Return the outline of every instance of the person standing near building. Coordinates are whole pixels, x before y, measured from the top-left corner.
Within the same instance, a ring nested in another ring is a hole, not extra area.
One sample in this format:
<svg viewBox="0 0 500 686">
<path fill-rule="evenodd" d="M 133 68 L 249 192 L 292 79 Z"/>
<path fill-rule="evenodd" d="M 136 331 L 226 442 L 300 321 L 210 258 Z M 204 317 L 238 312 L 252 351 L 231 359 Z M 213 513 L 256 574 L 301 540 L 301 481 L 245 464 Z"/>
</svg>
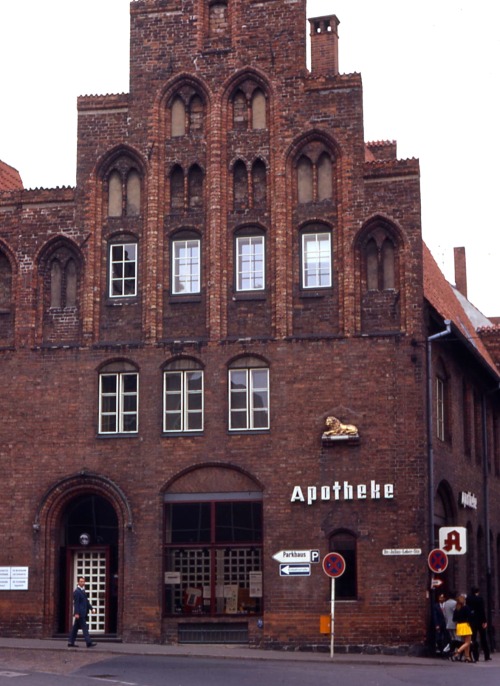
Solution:
<svg viewBox="0 0 500 686">
<path fill-rule="evenodd" d="M 88 615 L 93 609 L 85 590 L 85 584 L 86 582 L 84 577 L 79 577 L 77 586 L 73 594 L 74 612 L 74 622 L 68 640 L 68 647 L 77 647 L 75 643 L 76 638 L 79 628 L 81 630 L 88 649 L 98 645 L 90 639 L 87 621 Z"/>
<path fill-rule="evenodd" d="M 465 661 L 470 663 L 472 660 L 470 652 L 471 645 L 472 631 L 470 624 L 472 612 L 466 602 L 466 598 L 464 594 L 460 594 L 457 599 L 457 604 L 453 615 L 453 619 L 456 623 L 456 634 L 458 639 L 463 640 L 463 642 L 460 647 L 456 650 L 451 658 L 456 660 L 461 658 L 462 652 L 465 656 Z"/>
<path fill-rule="evenodd" d="M 478 634 L 485 661 L 491 660 L 490 649 L 488 643 L 486 631 L 488 625 L 487 620 L 484 600 L 480 594 L 478 586 L 473 586 L 470 593 L 467 597 L 466 602 L 471 611 L 471 617 L 470 622 L 473 633 L 472 637 L 473 645 L 473 650 L 475 653 L 475 658 L 479 659 L 479 647 L 477 643 Z"/>
<path fill-rule="evenodd" d="M 453 613 L 455 609 L 456 605 L 456 592 L 451 592 L 444 602 L 443 611 L 445 616 L 446 624 L 446 628 L 448 632 L 450 640 L 452 641 L 456 640 L 456 625 L 453 619 Z"/>
<path fill-rule="evenodd" d="M 445 597 L 443 593 L 440 593 L 436 602 L 433 607 L 433 619 L 435 631 L 436 643 L 436 652 L 441 654 L 449 641 L 446 625 L 446 617 L 444 611 Z"/>
</svg>

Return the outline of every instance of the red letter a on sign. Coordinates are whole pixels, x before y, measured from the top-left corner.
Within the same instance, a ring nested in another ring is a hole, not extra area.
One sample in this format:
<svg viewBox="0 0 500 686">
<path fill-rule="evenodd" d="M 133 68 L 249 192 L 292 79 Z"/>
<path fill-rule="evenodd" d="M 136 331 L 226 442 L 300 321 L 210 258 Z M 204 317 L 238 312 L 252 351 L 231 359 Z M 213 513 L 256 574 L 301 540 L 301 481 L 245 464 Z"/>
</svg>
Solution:
<svg viewBox="0 0 500 686">
<path fill-rule="evenodd" d="M 447 536 L 444 542 L 443 548 L 445 552 L 449 552 L 452 550 L 461 551 L 462 549 L 460 537 L 460 533 L 457 531 L 450 531 Z"/>
</svg>

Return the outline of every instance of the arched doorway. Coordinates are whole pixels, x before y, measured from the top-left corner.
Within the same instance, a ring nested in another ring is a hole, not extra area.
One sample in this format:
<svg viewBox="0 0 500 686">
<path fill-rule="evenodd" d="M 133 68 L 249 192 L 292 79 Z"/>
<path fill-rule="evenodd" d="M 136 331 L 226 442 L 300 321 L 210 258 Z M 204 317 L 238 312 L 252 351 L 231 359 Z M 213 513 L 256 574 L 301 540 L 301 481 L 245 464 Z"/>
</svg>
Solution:
<svg viewBox="0 0 500 686">
<path fill-rule="evenodd" d="M 453 492 L 450 485 L 447 481 L 443 480 L 439 484 L 436 493 L 434 504 L 434 518 L 435 546 L 438 547 L 439 535 L 439 529 L 443 527 L 456 525 L 457 519 L 457 515 L 456 508 L 454 504 Z M 458 572 L 456 556 L 450 555 L 447 571 L 440 575 L 444 583 L 444 589 L 439 589 L 449 593 L 453 593 L 457 590 L 458 576 Z"/>
<path fill-rule="evenodd" d="M 72 594 L 79 576 L 85 576 L 87 592 L 96 612 L 89 617 L 89 628 L 92 634 L 117 634 L 118 584 L 118 546 L 119 540 L 117 515 L 111 503 L 105 498 L 98 494 L 90 492 L 77 495 L 66 505 L 61 517 L 58 579 L 59 577 L 58 632 L 66 633 L 71 623 L 72 609 Z"/>
<path fill-rule="evenodd" d="M 117 484 L 107 477 L 83 470 L 78 473 L 65 477 L 51 486 L 40 501 L 32 528 L 40 538 L 44 581 L 43 608 L 43 631 L 45 636 L 67 634 L 72 620 L 72 596 L 79 574 L 87 578 L 92 603 L 100 608 L 91 627 L 93 633 L 113 635 L 122 632 L 123 594 L 125 560 L 124 556 L 125 538 L 133 531 L 133 521 L 131 507 L 125 494 Z"/>
</svg>

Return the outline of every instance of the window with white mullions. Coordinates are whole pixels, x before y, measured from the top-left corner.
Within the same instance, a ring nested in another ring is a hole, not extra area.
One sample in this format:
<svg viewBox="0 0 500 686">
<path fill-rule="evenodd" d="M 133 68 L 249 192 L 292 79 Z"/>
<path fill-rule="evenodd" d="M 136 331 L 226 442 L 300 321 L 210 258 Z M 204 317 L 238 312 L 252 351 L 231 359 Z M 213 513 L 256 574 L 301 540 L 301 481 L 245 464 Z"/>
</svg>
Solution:
<svg viewBox="0 0 500 686">
<path fill-rule="evenodd" d="M 135 433 L 138 429 L 138 373 L 104 373 L 100 375 L 99 418 L 99 433 L 103 434 L 118 433 Z"/>
<path fill-rule="evenodd" d="M 173 264 L 172 268 L 173 274 L 173 281 L 172 290 L 173 294 L 188 294 L 200 292 L 200 241 L 196 239 L 190 239 L 186 240 L 173 240 Z"/>
<path fill-rule="evenodd" d="M 203 431 L 203 370 L 190 370 L 188 371 L 166 371 L 164 375 L 164 432 Z"/>
<path fill-rule="evenodd" d="M 303 233 L 302 238 L 302 284 L 304 288 L 323 288 L 332 286 L 331 234 L 328 232 L 320 233 Z"/>
<path fill-rule="evenodd" d="M 229 394 L 229 430 L 248 430 L 269 429 L 269 370 L 265 368 L 252 368 L 250 369 L 230 369 L 229 374 L 230 389 Z"/>
<path fill-rule="evenodd" d="M 237 238 L 236 242 L 237 254 L 237 277 L 236 281 L 237 291 L 243 291 L 264 290 L 264 236 L 243 236 Z"/>
<path fill-rule="evenodd" d="M 110 246 L 110 297 L 128 297 L 137 295 L 137 245 L 132 242 L 127 244 L 114 244 Z"/>
</svg>

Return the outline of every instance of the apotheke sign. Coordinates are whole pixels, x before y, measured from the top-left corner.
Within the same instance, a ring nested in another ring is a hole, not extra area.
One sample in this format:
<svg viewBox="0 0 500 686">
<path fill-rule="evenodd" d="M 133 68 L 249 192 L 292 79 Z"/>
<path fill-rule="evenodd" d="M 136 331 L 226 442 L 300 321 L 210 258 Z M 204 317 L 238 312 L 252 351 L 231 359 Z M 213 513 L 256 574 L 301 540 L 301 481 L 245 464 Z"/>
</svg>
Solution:
<svg viewBox="0 0 500 686">
<path fill-rule="evenodd" d="M 473 493 L 469 492 L 460 492 L 460 504 L 462 507 L 477 510 L 477 497 Z"/>
<path fill-rule="evenodd" d="M 310 505 L 317 501 L 340 501 L 394 499 L 394 484 L 381 484 L 372 479 L 369 484 L 358 484 L 354 485 L 347 481 L 342 482 L 335 481 L 333 485 L 315 486 L 294 486 L 291 498 L 291 502 L 301 502 Z"/>
</svg>

